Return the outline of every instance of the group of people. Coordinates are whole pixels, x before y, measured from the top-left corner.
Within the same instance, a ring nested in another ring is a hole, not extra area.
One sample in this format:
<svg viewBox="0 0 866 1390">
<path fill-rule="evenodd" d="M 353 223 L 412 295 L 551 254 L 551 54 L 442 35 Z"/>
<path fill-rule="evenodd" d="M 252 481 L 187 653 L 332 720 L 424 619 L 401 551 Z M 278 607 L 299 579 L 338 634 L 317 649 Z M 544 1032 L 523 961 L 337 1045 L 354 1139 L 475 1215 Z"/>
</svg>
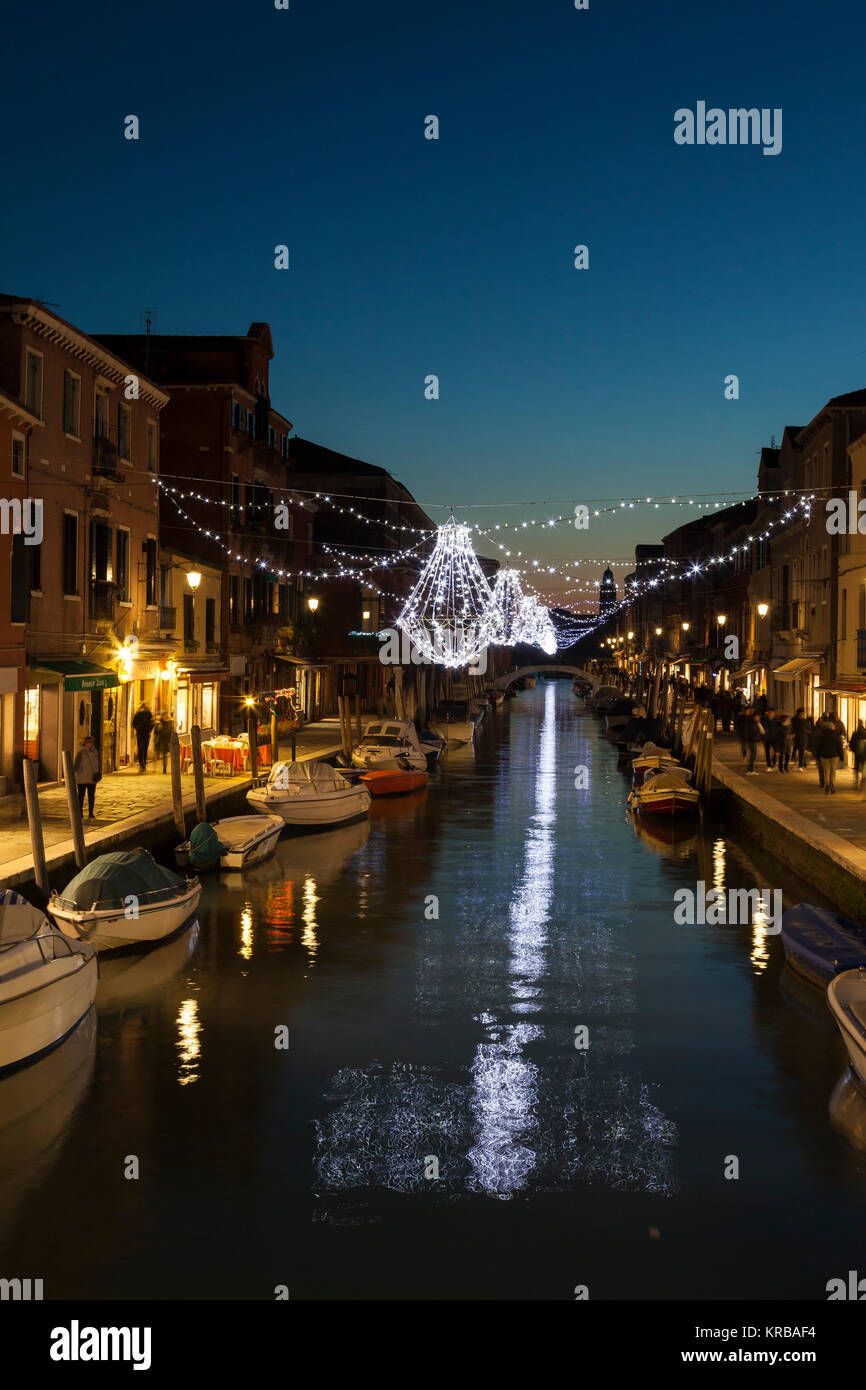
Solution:
<svg viewBox="0 0 866 1390">
<path fill-rule="evenodd" d="M 758 775 L 756 764 L 759 748 L 763 746 L 766 772 L 789 773 L 793 758 L 796 771 L 806 771 L 810 755 L 817 766 L 820 786 L 827 795 L 836 794 L 836 772 L 845 765 L 847 747 L 853 755 L 854 790 L 866 789 L 866 727 L 861 719 L 849 738 L 845 726 L 837 716 L 826 710 L 816 721 L 800 706 L 792 716 L 776 712 L 762 694 L 753 706 L 743 706 L 735 716 L 735 726 L 744 760 L 748 762 L 747 775 Z"/>
</svg>

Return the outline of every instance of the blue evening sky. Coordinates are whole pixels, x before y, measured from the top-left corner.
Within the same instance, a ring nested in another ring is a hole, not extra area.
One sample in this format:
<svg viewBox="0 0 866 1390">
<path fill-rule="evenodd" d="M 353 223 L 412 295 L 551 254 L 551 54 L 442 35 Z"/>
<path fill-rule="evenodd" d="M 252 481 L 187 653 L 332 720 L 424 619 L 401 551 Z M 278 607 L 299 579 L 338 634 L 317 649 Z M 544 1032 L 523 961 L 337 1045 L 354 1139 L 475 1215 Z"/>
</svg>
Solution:
<svg viewBox="0 0 866 1390">
<path fill-rule="evenodd" d="M 156 307 L 158 332 L 244 333 L 253 319 L 270 321 L 276 344 L 271 396 L 304 436 L 388 467 L 428 506 L 452 504 L 473 520 L 525 519 L 593 498 L 751 488 L 760 447 L 788 423 L 806 422 L 827 398 L 866 381 L 864 205 L 859 159 L 866 145 L 862 52 L 866 17 L 856 3 L 592 0 L 584 13 L 569 0 L 293 0 L 287 13 L 268 0 L 62 5 L 53 2 L 10 10 L 3 24 L 7 63 L 0 98 L 7 162 L 0 289 L 46 299 L 85 331 L 140 331 L 145 306 Z M 783 108 L 783 153 L 767 158 L 758 147 L 678 147 L 673 138 L 675 108 L 707 105 Z M 546 556 L 624 556 L 687 517 L 669 506 L 543 537 Z M 274 244 L 289 244 L 291 270 L 273 269 Z M 123 139 L 123 117 L 140 115 L 140 142 Z M 590 271 L 573 269 L 574 244 L 589 244 Z M 441 400 L 424 400 L 426 374 L 439 374 Z M 725 374 L 740 376 L 740 400 L 724 400 Z M 423 139 L 425 115 L 441 119 L 439 142 Z"/>
</svg>

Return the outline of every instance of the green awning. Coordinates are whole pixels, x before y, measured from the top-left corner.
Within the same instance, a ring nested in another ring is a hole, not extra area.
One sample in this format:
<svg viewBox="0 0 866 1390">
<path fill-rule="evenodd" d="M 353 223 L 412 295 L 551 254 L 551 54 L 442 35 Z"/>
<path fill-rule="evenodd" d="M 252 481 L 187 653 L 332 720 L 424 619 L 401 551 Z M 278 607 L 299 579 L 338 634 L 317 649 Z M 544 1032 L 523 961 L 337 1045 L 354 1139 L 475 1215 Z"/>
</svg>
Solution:
<svg viewBox="0 0 866 1390">
<path fill-rule="evenodd" d="M 65 691 L 88 691 L 114 688 L 120 685 L 119 678 L 114 671 L 80 658 L 67 658 L 52 660 L 39 658 L 32 669 L 36 676 L 42 671 L 62 676 Z"/>
</svg>

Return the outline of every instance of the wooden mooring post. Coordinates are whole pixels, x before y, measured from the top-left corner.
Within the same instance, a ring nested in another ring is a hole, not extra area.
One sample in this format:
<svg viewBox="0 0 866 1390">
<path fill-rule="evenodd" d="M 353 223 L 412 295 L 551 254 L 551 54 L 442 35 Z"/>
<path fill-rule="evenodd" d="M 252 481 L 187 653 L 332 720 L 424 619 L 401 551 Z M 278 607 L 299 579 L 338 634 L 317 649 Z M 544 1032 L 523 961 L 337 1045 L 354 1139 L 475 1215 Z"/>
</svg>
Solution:
<svg viewBox="0 0 866 1390">
<path fill-rule="evenodd" d="M 73 841 L 75 862 L 78 869 L 85 867 L 87 859 L 82 820 L 82 809 L 78 799 L 77 788 L 75 780 L 72 754 L 67 750 L 62 750 L 63 774 Z"/>
<path fill-rule="evenodd" d="M 173 812 L 175 825 L 182 841 L 186 840 L 186 833 L 183 800 L 181 765 L 181 753 L 179 739 L 176 732 L 172 732 L 170 742 L 170 762 Z"/>
<path fill-rule="evenodd" d="M 30 758 L 24 758 L 22 765 L 22 772 L 34 867 L 34 877 L 38 887 L 47 897 L 50 892 L 38 794 L 36 765 Z"/>
<path fill-rule="evenodd" d="M 196 815 L 199 823 L 207 822 L 207 809 L 204 785 L 204 776 L 201 731 L 200 726 L 193 724 L 191 728 L 191 736 L 192 758 L 196 806 Z"/>
<path fill-rule="evenodd" d="M 251 776 L 254 781 L 258 776 L 258 724 L 256 711 L 252 709 L 248 712 L 247 726 L 250 760 L 250 770 Z"/>
</svg>

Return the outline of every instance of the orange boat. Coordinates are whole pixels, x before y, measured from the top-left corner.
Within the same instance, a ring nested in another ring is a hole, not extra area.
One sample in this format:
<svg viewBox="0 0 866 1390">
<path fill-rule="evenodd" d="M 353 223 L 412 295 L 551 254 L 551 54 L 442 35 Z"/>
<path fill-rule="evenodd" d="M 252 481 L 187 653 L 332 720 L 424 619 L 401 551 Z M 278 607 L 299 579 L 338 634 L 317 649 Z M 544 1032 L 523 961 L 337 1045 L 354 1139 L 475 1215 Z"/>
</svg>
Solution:
<svg viewBox="0 0 866 1390">
<path fill-rule="evenodd" d="M 392 770 L 373 770 L 362 773 L 358 780 L 363 782 L 372 796 L 403 794 L 421 789 L 427 785 L 430 775 L 425 771 L 419 771 L 394 769 Z"/>
</svg>

